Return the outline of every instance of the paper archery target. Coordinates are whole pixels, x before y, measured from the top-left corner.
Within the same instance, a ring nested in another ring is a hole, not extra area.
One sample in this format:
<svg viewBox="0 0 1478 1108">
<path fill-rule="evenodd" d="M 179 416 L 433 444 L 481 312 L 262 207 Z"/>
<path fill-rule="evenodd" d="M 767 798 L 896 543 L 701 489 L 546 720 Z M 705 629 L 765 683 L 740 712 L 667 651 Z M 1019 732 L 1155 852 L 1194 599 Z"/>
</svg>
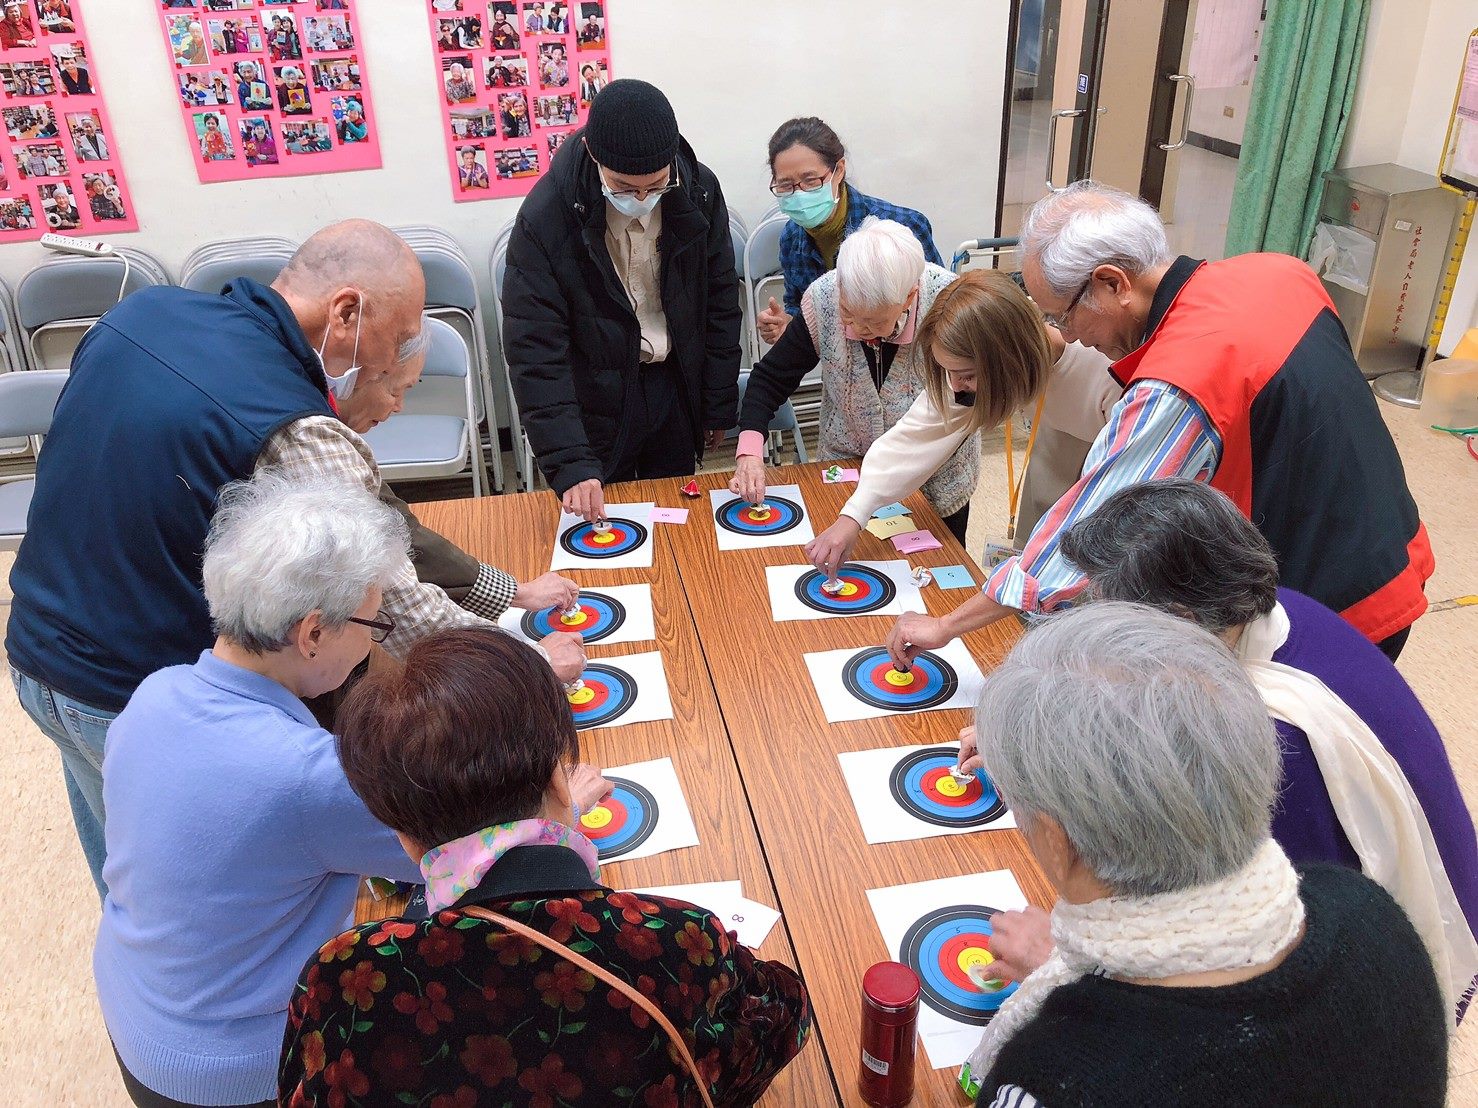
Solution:
<svg viewBox="0 0 1478 1108">
<path fill-rule="evenodd" d="M 872 706 L 895 711 L 915 711 L 930 708 L 947 701 L 958 689 L 959 680 L 954 668 L 942 658 L 930 652 L 922 652 L 914 660 L 908 673 L 900 673 L 894 669 L 892 659 L 886 650 L 880 647 L 859 652 L 846 663 L 842 675 L 844 687 L 855 697 Z"/>
<path fill-rule="evenodd" d="M 596 531 L 592 522 L 582 522 L 560 536 L 560 546 L 568 552 L 583 558 L 599 559 L 615 557 L 630 552 L 645 542 L 648 532 L 642 524 L 624 518 L 612 518 L 607 521 L 611 528 L 603 534 Z"/>
<path fill-rule="evenodd" d="M 987 1024 L 1000 1006 L 1017 988 L 1015 981 L 997 992 L 984 992 L 969 978 L 970 965 L 988 965 L 995 959 L 989 948 L 993 931 L 989 919 L 996 909 L 975 905 L 954 905 L 930 911 L 909 927 L 901 942 L 899 960 L 916 972 L 921 982 L 921 999 L 932 1008 L 958 1021 L 975 1025 Z"/>
<path fill-rule="evenodd" d="M 834 594 L 827 593 L 822 587 L 828 580 L 828 575 L 820 570 L 814 570 L 800 577 L 795 584 L 795 595 L 804 604 L 816 610 L 830 614 L 862 614 L 878 610 L 891 602 L 896 596 L 896 587 L 888 576 L 869 567 L 846 563 L 837 571 L 837 578 L 842 587 Z"/>
<path fill-rule="evenodd" d="M 622 626 L 626 618 L 626 608 L 616 599 L 598 592 L 581 592 L 575 613 L 569 616 L 556 607 L 525 614 L 521 622 L 522 631 L 528 637 L 535 640 L 541 639 L 554 632 L 580 633 L 587 644 L 606 638 Z"/>
<path fill-rule="evenodd" d="M 959 755 L 957 749 L 946 747 L 919 749 L 898 761 L 890 777 L 890 792 L 899 806 L 911 815 L 932 825 L 954 828 L 981 826 L 999 818 L 1007 809 L 990 780 L 979 774 L 966 781 L 957 781 L 949 771 L 957 763 Z"/>
<path fill-rule="evenodd" d="M 790 500 L 778 497 L 765 497 L 763 511 L 757 511 L 753 505 L 739 498 L 728 501 L 716 510 L 715 516 L 717 524 L 729 531 L 748 536 L 767 536 L 781 533 L 796 527 L 804 517 L 801 507 Z"/>
<path fill-rule="evenodd" d="M 613 787 L 612 794 L 590 811 L 580 817 L 579 828 L 596 846 L 599 859 L 603 861 L 616 858 L 637 848 L 649 838 L 657 823 L 658 811 L 656 800 L 646 788 L 628 779 L 607 776 Z"/>
<path fill-rule="evenodd" d="M 613 666 L 589 662 L 581 676 L 584 688 L 566 693 L 577 731 L 605 725 L 622 715 L 635 703 L 637 688 L 635 681 L 628 673 Z"/>
</svg>

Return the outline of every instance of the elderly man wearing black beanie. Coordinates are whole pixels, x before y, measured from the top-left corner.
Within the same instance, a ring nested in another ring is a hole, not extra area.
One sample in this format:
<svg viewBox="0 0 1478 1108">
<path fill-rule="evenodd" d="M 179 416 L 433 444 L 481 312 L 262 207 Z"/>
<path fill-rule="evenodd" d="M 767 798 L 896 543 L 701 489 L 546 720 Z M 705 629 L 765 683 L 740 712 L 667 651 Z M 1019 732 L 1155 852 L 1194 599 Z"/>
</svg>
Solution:
<svg viewBox="0 0 1478 1108">
<path fill-rule="evenodd" d="M 716 447 L 736 421 L 741 317 L 727 209 L 717 180 L 679 133 L 673 109 L 661 90 L 641 80 L 614 80 L 593 101 L 586 127 L 564 143 L 521 207 L 511 237 L 503 286 L 505 351 L 521 418 L 541 470 L 566 509 L 591 521 L 604 515 L 604 486 L 614 481 L 693 474 L 704 447 Z"/>
</svg>

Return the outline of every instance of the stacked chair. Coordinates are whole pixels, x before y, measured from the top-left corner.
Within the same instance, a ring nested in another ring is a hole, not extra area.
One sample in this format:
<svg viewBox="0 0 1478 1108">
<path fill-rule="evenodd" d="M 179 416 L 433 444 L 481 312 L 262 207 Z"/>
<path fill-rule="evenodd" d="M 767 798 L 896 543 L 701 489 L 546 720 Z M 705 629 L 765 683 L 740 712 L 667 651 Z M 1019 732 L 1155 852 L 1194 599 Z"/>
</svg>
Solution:
<svg viewBox="0 0 1478 1108">
<path fill-rule="evenodd" d="M 510 219 L 499 231 L 495 239 L 490 262 L 491 285 L 493 296 L 495 329 L 499 340 L 500 354 L 496 368 L 497 383 L 507 405 L 515 473 L 520 491 L 532 491 L 536 486 L 538 475 L 533 452 L 522 426 L 506 359 L 506 347 L 503 336 L 503 282 L 506 269 L 508 246 L 514 224 Z"/>
<path fill-rule="evenodd" d="M 9 285 L 0 280 L 0 373 L 24 370 L 27 366 L 23 348 L 20 341 L 13 294 Z M 33 444 L 28 438 L 0 438 L 0 467 L 17 472 L 24 471 L 33 457 Z"/>
<path fill-rule="evenodd" d="M 163 266 L 149 254 L 130 248 L 116 248 L 111 256 L 96 258 L 56 254 L 25 274 L 16 292 L 17 316 L 27 358 L 32 369 L 69 369 L 73 352 L 88 328 L 123 297 L 142 288 L 171 284 Z"/>
<path fill-rule="evenodd" d="M 39 442 L 49 428 L 58 397 L 69 375 L 65 370 L 0 373 L 0 437 Z M 28 512 L 34 489 L 34 477 L 26 476 L 0 483 L 0 551 L 17 549 L 26 530 Z"/>
<path fill-rule="evenodd" d="M 746 243 L 743 258 L 743 281 L 748 301 L 748 339 L 751 345 L 753 361 L 757 363 L 771 348 L 758 334 L 757 315 L 766 308 L 771 297 L 783 304 L 785 282 L 780 267 L 779 247 L 781 235 L 789 220 L 776 210 L 759 223 Z M 821 377 L 819 368 L 806 373 L 788 405 L 796 426 L 783 429 L 795 430 L 798 443 L 803 431 L 814 431 L 818 428 L 821 397 Z M 783 408 L 771 429 L 776 431 L 785 414 Z"/>
<path fill-rule="evenodd" d="M 446 323 L 460 334 L 470 354 L 474 372 L 475 425 L 485 420 L 492 470 L 492 490 L 502 492 L 505 485 L 499 434 L 499 394 L 493 387 L 486 324 L 471 262 L 458 243 L 445 230 L 429 225 L 408 225 L 392 229 L 414 249 L 422 265 L 426 282 L 425 310 L 428 316 Z M 476 439 L 476 468 L 483 471 L 478 484 L 483 488 L 489 487 L 481 439 Z M 442 388 L 452 388 L 448 382 L 433 381 L 418 386 L 418 390 L 435 391 Z M 515 436 L 514 450 L 517 455 L 518 444 Z"/>
<path fill-rule="evenodd" d="M 247 277 L 264 284 L 272 284 L 298 247 L 292 240 L 275 236 L 255 236 L 209 243 L 194 250 L 183 263 L 180 280 L 180 286 L 202 293 L 216 294 L 235 277 Z"/>
</svg>

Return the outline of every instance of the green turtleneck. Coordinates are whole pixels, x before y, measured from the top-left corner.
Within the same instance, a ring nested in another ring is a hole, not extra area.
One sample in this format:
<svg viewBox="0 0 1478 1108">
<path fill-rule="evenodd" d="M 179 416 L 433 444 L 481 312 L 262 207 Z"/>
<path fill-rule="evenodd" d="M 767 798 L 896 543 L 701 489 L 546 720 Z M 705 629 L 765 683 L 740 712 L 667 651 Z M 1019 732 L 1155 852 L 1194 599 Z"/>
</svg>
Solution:
<svg viewBox="0 0 1478 1108">
<path fill-rule="evenodd" d="M 820 252 L 827 271 L 835 267 L 838 250 L 845 236 L 847 213 L 848 190 L 843 184 L 838 202 L 832 214 L 821 224 L 807 231 Z"/>
</svg>

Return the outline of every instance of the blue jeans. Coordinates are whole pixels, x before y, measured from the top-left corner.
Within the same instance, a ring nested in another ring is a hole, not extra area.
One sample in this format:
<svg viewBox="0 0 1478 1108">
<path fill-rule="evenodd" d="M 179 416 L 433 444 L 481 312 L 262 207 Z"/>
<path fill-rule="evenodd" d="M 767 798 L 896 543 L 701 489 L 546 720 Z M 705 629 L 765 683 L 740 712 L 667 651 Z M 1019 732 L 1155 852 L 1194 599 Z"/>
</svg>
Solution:
<svg viewBox="0 0 1478 1108">
<path fill-rule="evenodd" d="M 73 820 L 100 899 L 107 894 L 102 872 L 106 855 L 102 768 L 106 734 L 117 713 L 96 708 L 70 698 L 11 667 L 10 673 L 22 707 L 41 730 L 57 744 L 60 752 Z"/>
</svg>

